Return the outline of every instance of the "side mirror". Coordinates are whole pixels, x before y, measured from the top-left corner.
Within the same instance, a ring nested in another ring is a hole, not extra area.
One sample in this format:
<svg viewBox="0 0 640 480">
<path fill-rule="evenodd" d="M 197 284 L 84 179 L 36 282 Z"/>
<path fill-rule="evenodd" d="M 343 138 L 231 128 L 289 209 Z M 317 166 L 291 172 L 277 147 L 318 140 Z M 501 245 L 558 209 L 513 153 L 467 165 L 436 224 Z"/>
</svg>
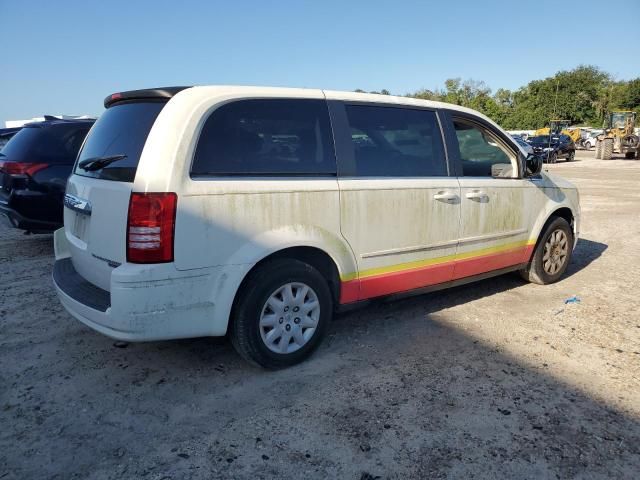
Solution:
<svg viewBox="0 0 640 480">
<path fill-rule="evenodd" d="M 541 171 L 543 166 L 543 162 L 542 158 L 536 155 L 528 154 L 524 160 L 524 173 L 525 177 L 530 177 L 538 175 Z"/>
</svg>

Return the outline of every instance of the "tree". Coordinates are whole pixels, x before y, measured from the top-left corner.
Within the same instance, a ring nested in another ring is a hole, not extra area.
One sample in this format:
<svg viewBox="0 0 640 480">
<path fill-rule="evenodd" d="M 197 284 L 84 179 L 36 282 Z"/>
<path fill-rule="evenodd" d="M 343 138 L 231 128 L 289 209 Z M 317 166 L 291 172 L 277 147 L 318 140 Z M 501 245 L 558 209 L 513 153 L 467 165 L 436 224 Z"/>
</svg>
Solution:
<svg viewBox="0 0 640 480">
<path fill-rule="evenodd" d="M 500 87 L 493 95 L 491 90 L 484 82 L 471 79 L 452 78 L 445 80 L 443 89 L 421 89 L 405 96 L 428 100 L 441 101 L 472 108 L 485 114 L 505 128 L 512 129 L 533 129 L 547 126 L 552 118 L 567 119 L 573 124 L 601 126 L 606 115 L 612 110 L 619 109 L 640 111 L 640 77 L 627 81 L 614 81 L 610 75 L 594 66 L 581 65 L 571 70 L 558 72 L 553 76 L 544 79 L 534 80 L 514 92 Z M 373 93 L 389 94 L 388 89 Z"/>
</svg>

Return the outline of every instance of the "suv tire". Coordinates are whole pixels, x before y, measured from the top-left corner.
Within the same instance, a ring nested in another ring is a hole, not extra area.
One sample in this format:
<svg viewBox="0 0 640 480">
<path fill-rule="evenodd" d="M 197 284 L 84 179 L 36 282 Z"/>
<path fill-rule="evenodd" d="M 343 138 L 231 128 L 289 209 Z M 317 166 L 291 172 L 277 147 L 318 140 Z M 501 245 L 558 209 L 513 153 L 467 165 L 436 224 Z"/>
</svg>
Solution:
<svg viewBox="0 0 640 480">
<path fill-rule="evenodd" d="M 233 345 L 239 354 L 249 362 L 268 369 L 277 369 L 294 365 L 308 358 L 318 346 L 326 333 L 333 311 L 332 296 L 327 282 L 317 269 L 306 263 L 292 259 L 276 259 L 265 263 L 251 273 L 239 291 L 231 318 L 230 337 Z"/>
<path fill-rule="evenodd" d="M 520 271 L 522 278 L 530 282 L 542 285 L 550 284 L 557 282 L 566 270 L 571 259 L 573 247 L 573 233 L 569 224 L 563 217 L 551 217 L 538 240 L 530 262 L 526 268 Z"/>
</svg>

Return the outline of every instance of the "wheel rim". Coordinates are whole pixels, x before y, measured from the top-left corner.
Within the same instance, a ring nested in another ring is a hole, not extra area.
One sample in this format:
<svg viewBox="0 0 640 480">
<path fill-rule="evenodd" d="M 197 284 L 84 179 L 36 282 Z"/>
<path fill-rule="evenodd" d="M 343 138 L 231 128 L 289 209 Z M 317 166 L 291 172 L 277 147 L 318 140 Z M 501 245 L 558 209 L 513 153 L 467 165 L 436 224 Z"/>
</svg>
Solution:
<svg viewBox="0 0 640 480">
<path fill-rule="evenodd" d="M 548 274 L 553 275 L 560 271 L 564 265 L 567 259 L 569 249 L 568 238 L 563 229 L 557 229 L 551 233 L 545 244 L 542 262 L 544 271 Z"/>
<path fill-rule="evenodd" d="M 282 286 L 272 293 L 265 303 L 262 310 L 259 323 L 261 338 L 267 348 L 273 352 L 281 354 L 285 354 L 294 352 L 306 345 L 314 334 L 317 328 L 320 316 L 320 303 L 314 290 L 306 284 L 298 282 L 292 282 Z"/>
</svg>

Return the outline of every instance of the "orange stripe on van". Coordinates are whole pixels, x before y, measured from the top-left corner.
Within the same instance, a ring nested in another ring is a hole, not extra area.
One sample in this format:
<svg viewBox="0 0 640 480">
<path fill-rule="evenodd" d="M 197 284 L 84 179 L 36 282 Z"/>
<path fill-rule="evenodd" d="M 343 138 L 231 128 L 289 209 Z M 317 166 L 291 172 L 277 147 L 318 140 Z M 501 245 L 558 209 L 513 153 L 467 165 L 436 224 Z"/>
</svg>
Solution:
<svg viewBox="0 0 640 480">
<path fill-rule="evenodd" d="M 345 280 L 341 281 L 341 292 L 340 303 L 344 304 L 390 294 L 403 292 L 480 274 L 523 263 L 528 262 L 533 252 L 535 241 L 530 241 L 482 250 L 475 253 L 471 252 L 445 257 L 440 262 L 436 259 L 431 260 L 427 265 L 399 270 L 396 265 L 379 269 L 373 275 L 363 275 L 359 278 Z M 379 273 L 382 269 L 389 271 Z"/>
</svg>

